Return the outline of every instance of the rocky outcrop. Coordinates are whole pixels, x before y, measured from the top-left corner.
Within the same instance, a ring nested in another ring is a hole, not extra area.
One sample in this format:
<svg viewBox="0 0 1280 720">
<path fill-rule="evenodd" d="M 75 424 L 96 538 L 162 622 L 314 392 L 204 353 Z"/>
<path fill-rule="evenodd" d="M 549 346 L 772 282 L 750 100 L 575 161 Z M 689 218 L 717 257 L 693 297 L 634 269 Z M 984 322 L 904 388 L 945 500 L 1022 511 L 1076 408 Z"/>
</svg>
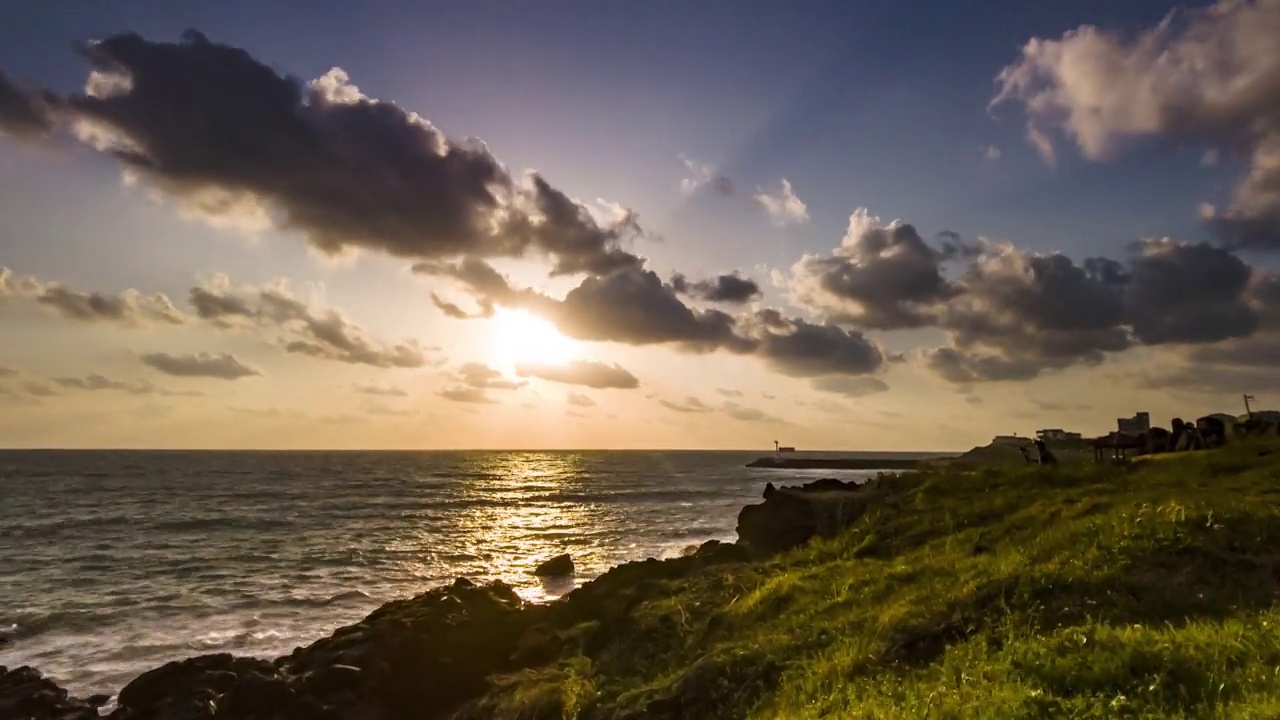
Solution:
<svg viewBox="0 0 1280 720">
<path fill-rule="evenodd" d="M 575 571 L 575 567 L 570 554 L 562 554 L 541 563 L 534 569 L 533 574 L 540 577 L 564 577 L 573 575 Z"/>
<path fill-rule="evenodd" d="M 794 548 L 815 537 L 832 537 L 861 517 L 878 485 L 878 481 L 860 484 L 830 479 L 822 479 L 805 485 L 778 488 L 768 484 L 763 495 L 765 502 L 744 507 L 739 513 L 737 527 L 739 543 L 756 554 L 766 555 Z"/>
<path fill-rule="evenodd" d="M 662 584 L 717 565 L 748 561 L 751 555 L 741 546 L 712 540 L 686 556 L 665 561 L 651 560 L 620 565 L 556 602 L 544 605 L 525 603 L 508 585 L 498 582 L 480 586 L 464 579 L 409 599 L 386 603 L 361 621 L 273 661 L 222 654 L 207 655 L 166 664 L 138 676 L 121 690 L 109 720 L 428 720 L 449 718 L 487 691 L 494 676 L 552 662 L 564 653 L 566 630 L 588 626 L 592 630 L 579 640 L 582 650 L 598 650 L 625 639 L 628 613 L 640 602 L 665 595 Z M 31 720 L 86 720 L 99 716 L 91 703 L 68 696 L 68 692 L 30 668 L 0 669 L 0 718 Z"/>
<path fill-rule="evenodd" d="M 215 654 L 170 663 L 137 677 L 120 692 L 111 720 L 245 720 L 256 719 L 305 720 L 443 718 L 458 705 L 486 691 L 489 676 L 548 658 L 549 648 L 559 649 L 552 636 L 530 637 L 530 630 L 545 613 L 527 605 L 503 583 L 478 586 L 462 578 L 450 586 L 433 590 L 411 599 L 387 603 L 360 622 L 274 661 Z"/>
<path fill-rule="evenodd" d="M 903 470 L 917 468 L 920 464 L 920 460 L 912 458 L 875 458 L 871 457 L 855 458 L 822 458 L 779 456 L 763 456 L 746 464 L 750 468 L 827 470 Z"/>
<path fill-rule="evenodd" d="M 69 696 L 68 692 L 31 667 L 19 667 L 12 670 L 0 665 L 0 718 L 30 720 L 86 720 L 99 717 L 95 707 L 88 702 Z"/>
</svg>

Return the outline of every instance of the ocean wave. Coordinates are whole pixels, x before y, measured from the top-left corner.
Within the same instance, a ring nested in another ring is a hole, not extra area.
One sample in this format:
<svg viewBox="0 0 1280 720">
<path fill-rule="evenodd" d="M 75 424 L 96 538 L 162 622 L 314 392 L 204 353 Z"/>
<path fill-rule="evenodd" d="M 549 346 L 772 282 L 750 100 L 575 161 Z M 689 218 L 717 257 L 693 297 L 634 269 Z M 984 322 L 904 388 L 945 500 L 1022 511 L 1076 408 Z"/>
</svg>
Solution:
<svg viewBox="0 0 1280 720">
<path fill-rule="evenodd" d="M 297 524 L 288 520 L 277 517 L 261 517 L 251 518 L 231 516 L 189 518 L 157 522 L 152 527 L 155 531 L 164 532 L 176 532 L 202 530 L 230 529 L 241 530 L 265 530 L 289 527 Z"/>
<path fill-rule="evenodd" d="M 42 668 L 61 668 L 78 694 L 116 690 L 119 674 L 140 672 L 193 651 L 221 650 L 264 655 L 318 638 L 341 625 L 357 621 L 379 601 L 412 595 L 458 576 L 510 582 L 527 600 L 546 600 L 564 589 L 543 587 L 529 572 L 536 562 L 563 551 L 573 553 L 580 583 L 618 562 L 676 553 L 709 537 L 730 536 L 739 506 L 757 500 L 764 481 L 748 478 L 736 456 L 672 453 L 52 453 L 18 458 L 0 456 L 7 474 L 0 488 L 0 542 L 22 549 L 0 557 L 5 596 L 0 599 L 0 632 L 12 640 L 2 659 L 34 658 Z"/>
</svg>

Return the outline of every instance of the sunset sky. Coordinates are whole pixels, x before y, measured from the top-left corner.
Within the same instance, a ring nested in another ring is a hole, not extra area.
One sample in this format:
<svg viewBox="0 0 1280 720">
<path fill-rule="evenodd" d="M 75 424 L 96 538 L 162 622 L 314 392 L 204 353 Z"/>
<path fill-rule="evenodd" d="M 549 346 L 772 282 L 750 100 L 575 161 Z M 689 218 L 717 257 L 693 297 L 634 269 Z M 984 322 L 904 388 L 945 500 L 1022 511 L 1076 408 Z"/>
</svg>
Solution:
<svg viewBox="0 0 1280 720">
<path fill-rule="evenodd" d="M 27 3 L 0 22 L 0 446 L 236 448 L 771 448 L 774 439 L 806 449 L 962 450 L 998 434 L 1057 427 L 1097 434 L 1140 409 L 1158 421 L 1242 409 L 1241 392 L 1257 395 L 1256 410 L 1280 405 L 1280 0 L 1172 7 L 1166 2 L 861 2 L 241 2 L 99 1 Z"/>
</svg>

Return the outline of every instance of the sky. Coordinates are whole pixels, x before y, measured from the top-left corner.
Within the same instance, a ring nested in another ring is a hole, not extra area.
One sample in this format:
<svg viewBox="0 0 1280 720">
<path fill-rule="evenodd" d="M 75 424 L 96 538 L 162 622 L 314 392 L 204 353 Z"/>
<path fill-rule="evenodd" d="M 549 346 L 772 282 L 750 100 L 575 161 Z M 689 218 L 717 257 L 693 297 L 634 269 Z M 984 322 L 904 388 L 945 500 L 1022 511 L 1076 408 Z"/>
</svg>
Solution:
<svg viewBox="0 0 1280 720">
<path fill-rule="evenodd" d="M 186 3 L 98 1 L 6 8 L 0 43 L 0 446 L 190 448 L 757 448 L 950 451 L 1051 426 L 1100 435 L 1140 409 L 1159 421 L 1243 410 L 1242 393 L 1256 395 L 1255 410 L 1280 404 L 1280 100 L 1280 0 L 1172 6 L 1166 2 L 740 2 Z"/>
</svg>

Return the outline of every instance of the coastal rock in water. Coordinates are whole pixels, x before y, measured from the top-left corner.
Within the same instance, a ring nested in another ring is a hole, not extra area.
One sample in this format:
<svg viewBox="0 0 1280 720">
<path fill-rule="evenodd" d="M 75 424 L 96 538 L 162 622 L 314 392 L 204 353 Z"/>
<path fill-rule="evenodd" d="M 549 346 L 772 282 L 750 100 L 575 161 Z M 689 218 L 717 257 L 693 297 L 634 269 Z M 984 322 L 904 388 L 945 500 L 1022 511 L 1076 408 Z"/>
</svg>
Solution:
<svg viewBox="0 0 1280 720">
<path fill-rule="evenodd" d="M 766 489 L 765 502 L 744 507 L 739 513 L 737 527 L 740 544 L 757 554 L 770 554 L 794 548 L 816 536 L 827 537 L 835 535 L 862 515 L 874 490 L 870 483 L 864 485 L 832 479 L 823 479 L 801 486 Z"/>
<path fill-rule="evenodd" d="M 462 580 L 409 599 L 388 602 L 360 622 L 337 630 L 332 635 L 272 661 L 221 654 L 203 656 L 167 664 L 138 676 L 120 692 L 117 709 L 108 717 L 113 720 L 341 720 L 352 717 L 376 720 L 427 720 L 447 717 L 458 705 L 485 692 L 490 676 L 550 660 L 560 648 L 560 636 L 553 631 L 530 631 L 547 616 L 540 608 L 527 606 L 509 586 L 499 583 L 482 586 Z M 62 715 L 31 715 L 38 720 Z M 80 716 L 67 715 L 65 720 L 81 720 Z M 0 709 L 0 718 L 10 718 Z"/>
<path fill-rule="evenodd" d="M 489 675 L 519 669 L 513 658 L 519 641 L 541 616 L 536 608 L 529 608 L 509 586 L 499 582 L 478 586 L 468 581 L 426 592 L 414 598 L 386 603 L 358 624 L 343 629 L 276 662 L 283 672 L 295 678 L 308 678 L 305 696 L 336 713 L 335 717 L 410 718 L 446 717 L 453 707 L 486 691 Z"/>
<path fill-rule="evenodd" d="M 70 696 L 68 692 L 30 667 L 21 667 L 10 669 L 0 666 L 0 718 L 12 718 L 26 720 L 86 720 L 99 717 L 96 709 L 84 701 Z"/>
<path fill-rule="evenodd" d="M 574 575 L 575 569 L 571 556 L 568 554 L 563 554 L 543 562 L 536 567 L 533 574 L 540 577 L 560 577 Z"/>
</svg>

